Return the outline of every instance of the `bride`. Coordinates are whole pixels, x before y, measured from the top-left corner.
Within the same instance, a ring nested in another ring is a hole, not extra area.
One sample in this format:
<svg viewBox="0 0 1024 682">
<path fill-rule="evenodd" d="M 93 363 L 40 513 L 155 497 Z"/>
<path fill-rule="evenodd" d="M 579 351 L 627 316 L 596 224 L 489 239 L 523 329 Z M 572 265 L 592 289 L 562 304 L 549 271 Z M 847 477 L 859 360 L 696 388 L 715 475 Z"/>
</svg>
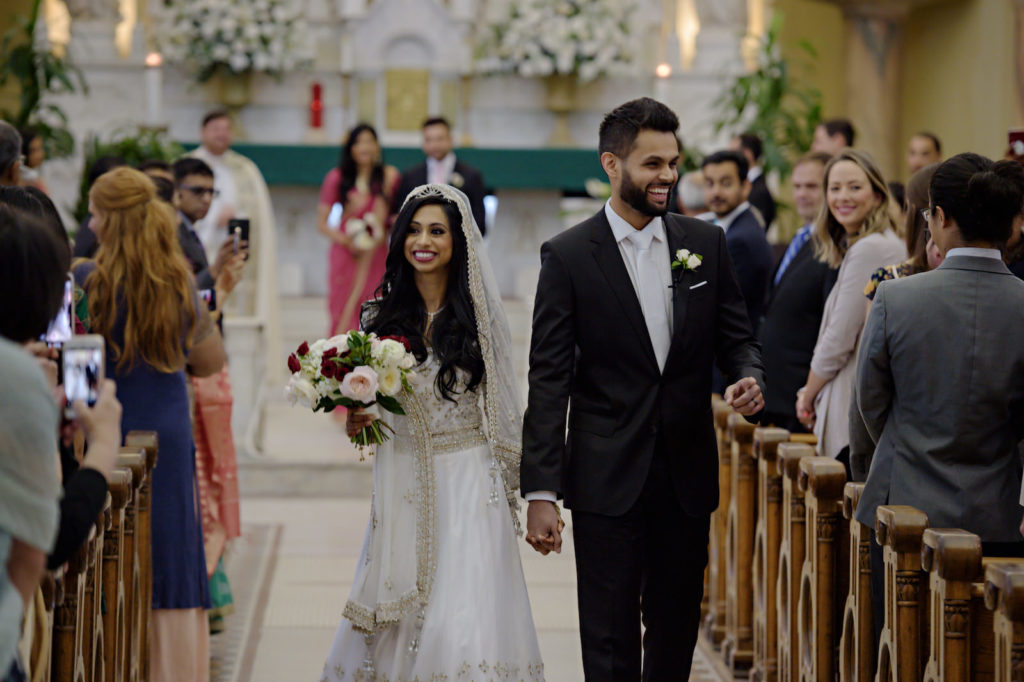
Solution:
<svg viewBox="0 0 1024 682">
<path fill-rule="evenodd" d="M 521 452 L 521 415 L 512 361 L 510 333 L 495 281 L 465 195 L 446 185 L 424 185 L 411 192 L 395 222 L 378 299 L 365 306 L 362 323 L 365 331 L 407 337 L 419 362 L 413 393 L 401 397 L 406 416 L 388 415 L 394 438 L 377 447 L 371 513 L 351 593 L 323 671 L 322 682 L 357 680 L 404 681 L 543 680 L 543 669 L 518 551 L 517 493 Z M 350 436 L 376 418 L 366 411 L 350 411 L 347 424 Z"/>
</svg>

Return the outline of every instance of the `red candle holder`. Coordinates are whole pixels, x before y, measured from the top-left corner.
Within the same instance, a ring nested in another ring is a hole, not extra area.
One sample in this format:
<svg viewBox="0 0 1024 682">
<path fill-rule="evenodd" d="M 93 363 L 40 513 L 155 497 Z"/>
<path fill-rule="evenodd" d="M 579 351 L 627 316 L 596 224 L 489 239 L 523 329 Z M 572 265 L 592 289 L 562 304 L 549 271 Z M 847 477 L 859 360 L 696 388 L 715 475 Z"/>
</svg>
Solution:
<svg viewBox="0 0 1024 682">
<path fill-rule="evenodd" d="M 311 128 L 318 129 L 322 128 L 323 107 L 322 96 L 322 85 L 318 82 L 314 82 L 312 86 L 312 95 L 310 105 L 310 124 Z"/>
</svg>

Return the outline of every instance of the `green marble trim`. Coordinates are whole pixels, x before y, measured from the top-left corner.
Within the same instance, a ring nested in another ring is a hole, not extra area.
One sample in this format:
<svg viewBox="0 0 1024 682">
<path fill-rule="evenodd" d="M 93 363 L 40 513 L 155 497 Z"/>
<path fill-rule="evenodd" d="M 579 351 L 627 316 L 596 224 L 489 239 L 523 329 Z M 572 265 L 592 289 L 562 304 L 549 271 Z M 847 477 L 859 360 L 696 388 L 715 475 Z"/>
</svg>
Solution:
<svg viewBox="0 0 1024 682">
<path fill-rule="evenodd" d="M 455 150 L 459 158 L 481 170 L 487 187 L 497 189 L 541 189 L 583 192 L 586 180 L 593 178 L 606 180 L 596 149 L 525 149 L 467 148 Z M 269 185 L 319 186 L 327 172 L 338 163 L 339 146 L 330 145 L 272 145 L 240 143 L 233 146 L 234 150 L 252 159 L 260 169 Z M 388 147 L 383 150 L 386 162 L 402 170 L 423 162 L 423 153 L 417 148 Z M 197 143 L 182 143 L 188 151 L 195 148 Z"/>
</svg>

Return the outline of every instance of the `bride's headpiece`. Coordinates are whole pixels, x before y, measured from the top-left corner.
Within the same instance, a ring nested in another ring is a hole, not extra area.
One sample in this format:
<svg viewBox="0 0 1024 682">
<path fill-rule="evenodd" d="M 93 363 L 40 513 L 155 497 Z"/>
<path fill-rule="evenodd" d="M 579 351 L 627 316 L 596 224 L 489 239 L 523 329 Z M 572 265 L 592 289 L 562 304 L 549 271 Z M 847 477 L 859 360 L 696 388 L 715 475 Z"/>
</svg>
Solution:
<svg viewBox="0 0 1024 682">
<path fill-rule="evenodd" d="M 428 184 L 416 188 L 406 197 L 405 204 L 417 198 L 436 197 L 453 202 L 459 210 L 467 248 L 468 277 L 477 326 L 478 339 L 485 366 L 484 399 L 488 436 L 492 451 L 502 470 L 506 493 L 517 529 L 519 525 L 517 514 L 522 428 L 519 393 L 512 363 L 512 347 L 509 327 L 492 267 L 483 249 L 482 235 L 470 210 L 467 196 L 458 189 L 442 184 Z"/>
</svg>

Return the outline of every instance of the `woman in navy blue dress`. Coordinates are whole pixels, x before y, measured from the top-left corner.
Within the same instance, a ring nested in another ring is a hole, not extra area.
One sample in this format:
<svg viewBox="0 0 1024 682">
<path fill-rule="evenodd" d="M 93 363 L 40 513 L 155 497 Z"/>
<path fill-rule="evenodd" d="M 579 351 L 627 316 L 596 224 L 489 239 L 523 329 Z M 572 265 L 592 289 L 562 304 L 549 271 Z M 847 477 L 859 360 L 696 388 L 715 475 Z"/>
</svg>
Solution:
<svg viewBox="0 0 1024 682">
<path fill-rule="evenodd" d="M 100 176 L 90 191 L 91 226 L 100 243 L 95 259 L 75 267 L 75 281 L 82 283 L 88 299 L 91 332 L 103 335 L 106 341 L 106 373 L 117 381 L 117 396 L 123 406 L 122 434 L 135 430 L 153 430 L 159 434 L 159 455 L 152 481 L 153 616 L 150 632 L 150 681 L 193 680 L 204 682 L 209 678 L 208 626 L 205 611 L 210 603 L 201 522 L 196 496 L 194 447 L 186 388 L 185 368 L 198 377 L 219 372 L 225 361 L 222 340 L 205 307 L 199 304 L 195 284 L 177 241 L 177 221 L 171 208 L 156 197 L 153 182 L 142 173 L 123 166 Z"/>
</svg>

